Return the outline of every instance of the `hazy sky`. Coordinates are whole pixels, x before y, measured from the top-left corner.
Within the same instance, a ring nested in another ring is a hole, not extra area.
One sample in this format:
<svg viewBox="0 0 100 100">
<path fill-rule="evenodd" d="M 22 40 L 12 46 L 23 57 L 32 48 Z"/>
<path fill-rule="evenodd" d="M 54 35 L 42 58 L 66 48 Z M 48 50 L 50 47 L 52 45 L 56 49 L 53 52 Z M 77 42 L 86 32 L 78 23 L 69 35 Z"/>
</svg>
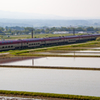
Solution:
<svg viewBox="0 0 100 100">
<path fill-rule="evenodd" d="M 18 12 L 27 12 L 32 13 L 47 14 L 62 16 L 69 17 L 79 17 L 86 18 L 84 17 L 91 18 L 100 18 L 100 0 L 0 0 L 0 10 Z"/>
</svg>

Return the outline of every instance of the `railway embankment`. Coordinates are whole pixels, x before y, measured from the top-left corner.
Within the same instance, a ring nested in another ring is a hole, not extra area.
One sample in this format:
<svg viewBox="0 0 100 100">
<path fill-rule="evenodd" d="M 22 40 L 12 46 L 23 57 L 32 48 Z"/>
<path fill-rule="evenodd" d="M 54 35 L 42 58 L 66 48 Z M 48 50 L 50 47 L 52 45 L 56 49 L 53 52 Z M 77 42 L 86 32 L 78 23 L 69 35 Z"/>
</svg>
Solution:
<svg viewBox="0 0 100 100">
<path fill-rule="evenodd" d="M 100 46 L 100 41 L 93 41 L 89 42 L 76 44 L 67 45 L 57 46 L 50 47 L 40 48 L 32 49 L 28 50 L 30 49 L 26 50 L 21 50 L 17 51 L 19 50 L 11 52 L 12 55 L 19 56 L 44 56 L 43 54 L 38 54 L 38 52 L 52 52 L 61 53 L 65 52 L 63 53 L 75 51 L 86 50 L 95 50 L 95 51 L 98 49 L 92 49 L 95 48 L 99 48 Z M 50 55 L 53 56 L 60 56 L 58 55 Z M 96 56 L 91 56 L 93 57 L 97 57 L 100 55 Z M 47 55 L 44 55 L 46 56 L 51 56 L 47 54 Z M 66 57 L 68 56 L 64 55 L 62 56 L 66 56 Z M 88 57 L 88 56 L 89 55 L 85 56 Z"/>
</svg>

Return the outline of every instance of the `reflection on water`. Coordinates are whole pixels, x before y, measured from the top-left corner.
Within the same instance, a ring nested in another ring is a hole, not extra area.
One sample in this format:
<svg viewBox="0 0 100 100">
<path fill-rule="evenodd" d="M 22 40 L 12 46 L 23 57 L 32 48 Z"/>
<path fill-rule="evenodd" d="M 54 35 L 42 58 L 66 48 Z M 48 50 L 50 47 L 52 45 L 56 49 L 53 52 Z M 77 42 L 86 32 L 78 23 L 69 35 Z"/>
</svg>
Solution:
<svg viewBox="0 0 100 100">
<path fill-rule="evenodd" d="M 26 98 L 14 97 L 10 97 L 0 96 L 0 100 L 42 100 L 42 99 L 37 99 L 31 98 Z M 45 100 L 47 99 L 43 99 L 43 100 Z"/>
<path fill-rule="evenodd" d="M 100 58 L 95 58 L 89 57 L 85 58 L 87 57 L 44 57 L 42 58 L 34 59 L 30 59 L 26 60 L 13 62 L 1 64 L 4 65 L 25 65 L 34 66 L 32 65 L 37 66 L 50 66 L 65 67 L 89 67 L 96 68 L 100 68 L 100 62 L 99 64 Z"/>
<path fill-rule="evenodd" d="M 82 52 L 82 53 L 86 52 L 87 53 L 94 53 L 94 54 L 98 53 L 99 55 L 100 51 L 88 50 L 81 50 L 79 51 L 75 51 L 75 53 L 78 52 Z"/>
<path fill-rule="evenodd" d="M 70 51 L 66 53 L 58 53 L 46 52 L 41 52 L 37 54 L 51 55 L 88 55 L 86 56 L 91 55 L 98 56 L 99 55 L 100 57 L 100 49 L 99 51 L 97 50 L 82 50 L 78 51 Z M 95 47 L 95 49 L 96 49 L 96 48 Z"/>
<path fill-rule="evenodd" d="M 98 48 L 90 48 L 93 49 L 98 49 L 99 51 L 100 47 L 96 47 Z"/>
<path fill-rule="evenodd" d="M 87 55 L 96 56 L 100 56 L 100 52 L 98 53 L 90 52 L 92 53 L 88 52 L 90 53 L 83 51 L 85 52 L 80 52 L 82 51 L 78 52 L 68 53 L 61 53 L 57 55 L 75 55 L 73 56 L 78 55 L 86 55 L 89 56 Z"/>
<path fill-rule="evenodd" d="M 100 77 L 100 71 L 91 71 L 73 70 L 65 70 L 47 69 L 37 69 L 13 68 L 0 68 L 0 89 L 3 90 L 9 90 L 24 91 L 37 92 L 52 93 L 67 94 L 82 95 L 95 96 L 99 96 L 100 98 L 100 80 L 99 75 Z"/>
</svg>

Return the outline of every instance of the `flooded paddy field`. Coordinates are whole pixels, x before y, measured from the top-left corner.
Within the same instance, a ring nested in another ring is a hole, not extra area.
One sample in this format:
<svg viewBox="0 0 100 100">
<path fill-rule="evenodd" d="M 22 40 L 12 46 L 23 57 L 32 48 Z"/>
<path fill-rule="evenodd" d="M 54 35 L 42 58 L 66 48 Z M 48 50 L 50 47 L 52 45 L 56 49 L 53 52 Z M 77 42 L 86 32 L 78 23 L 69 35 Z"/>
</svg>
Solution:
<svg viewBox="0 0 100 100">
<path fill-rule="evenodd" d="M 25 60 L 18 61 L 5 63 L 0 64 L 1 65 L 17 65 L 22 66 L 20 65 L 25 66 L 34 66 L 32 67 L 37 66 L 44 66 L 49 67 L 49 66 L 53 67 L 51 66 L 58 67 L 78 67 L 82 68 L 80 67 L 89 68 L 100 68 L 100 62 L 99 64 L 100 58 L 96 57 L 98 58 L 94 57 L 96 58 L 90 57 L 44 57 L 35 59 L 34 58 Z"/>
<path fill-rule="evenodd" d="M 33 54 L 38 54 L 42 55 L 40 54 L 45 55 L 65 55 L 78 56 L 76 55 L 85 56 L 83 55 L 90 56 L 100 56 L 100 48 L 91 48 L 89 49 L 85 50 L 87 49 L 81 50 L 74 50 L 71 51 L 69 50 L 70 51 L 66 50 L 68 51 L 64 50 L 66 51 L 63 50 L 58 51 L 60 50 L 57 51 L 45 52 L 37 52 Z"/>
<path fill-rule="evenodd" d="M 57 53 L 45 52 L 38 53 L 36 54 L 49 55 L 65 55 L 78 56 L 78 55 L 85 56 L 83 55 L 90 56 L 100 56 L 100 51 L 76 51 L 74 52 L 61 53 Z"/>
<path fill-rule="evenodd" d="M 100 81 L 99 77 L 100 75 L 100 71 L 81 70 L 55 69 L 43 69 L 29 68 L 31 69 L 25 68 L 6 68 L 0 67 L 0 90 L 4 90 L 21 91 L 37 92 L 50 93 L 66 94 L 79 95 L 92 96 L 96 96 L 100 97 Z M 100 63 L 99 65 L 100 57 L 47 57 L 35 58 L 31 57 L 29 58 L 24 58 L 26 59 L 21 58 L 16 60 L 11 60 L 14 62 L 8 62 L 7 63 L 6 58 L 4 64 L 3 61 L 0 65 L 5 65 L 28 66 L 33 66 L 31 67 L 38 66 L 42 66 L 51 67 L 49 66 L 56 67 L 68 67 L 91 68 L 100 68 Z M 61 53 L 43 52 L 37 54 L 42 54 L 47 55 L 45 54 L 56 55 L 85 55 L 92 56 L 90 55 L 99 56 L 100 54 L 100 49 L 98 48 L 94 48 L 90 50 L 71 51 L 66 53 Z M 37 99 L 30 99 L 33 100 L 39 100 Z M 23 98 L 22 100 L 24 100 Z"/>
<path fill-rule="evenodd" d="M 0 89 L 3 90 L 23 91 L 37 92 L 50 93 L 67 94 L 79 95 L 94 96 L 99 96 L 100 98 L 100 81 L 99 77 L 100 75 L 100 71 L 92 71 L 74 70 L 66 70 L 48 69 L 37 69 L 13 68 L 0 68 Z"/>
<path fill-rule="evenodd" d="M 15 97 L 10 97 L 4 96 L 0 96 L 0 100 L 43 100 L 41 99 L 37 99 L 31 98 L 27 98 Z M 47 99 L 42 99 L 45 100 Z"/>
<path fill-rule="evenodd" d="M 96 49 L 100 50 L 100 47 L 96 47 L 98 48 L 90 48 L 92 49 Z"/>
<path fill-rule="evenodd" d="M 100 56 L 100 51 L 96 50 L 81 50 L 79 51 L 74 51 L 66 53 L 60 53 L 57 55 L 73 55 L 73 56 L 77 55 L 81 55 L 85 56 L 83 55 L 92 56 Z"/>
</svg>

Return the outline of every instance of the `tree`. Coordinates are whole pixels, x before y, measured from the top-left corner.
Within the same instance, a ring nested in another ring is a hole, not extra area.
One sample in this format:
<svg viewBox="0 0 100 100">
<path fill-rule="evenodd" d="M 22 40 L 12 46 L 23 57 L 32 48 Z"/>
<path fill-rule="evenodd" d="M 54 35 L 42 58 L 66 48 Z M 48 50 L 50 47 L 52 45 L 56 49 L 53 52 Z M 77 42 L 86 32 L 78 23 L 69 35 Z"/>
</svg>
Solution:
<svg viewBox="0 0 100 100">
<path fill-rule="evenodd" d="M 45 31 L 45 33 L 50 33 L 48 32 L 50 31 L 48 27 Z"/>
<path fill-rule="evenodd" d="M 85 29 L 81 27 L 79 27 L 74 29 L 77 31 L 85 31 Z"/>
<path fill-rule="evenodd" d="M 2 27 L 0 27 L 0 31 L 4 31 L 4 28 Z"/>
<path fill-rule="evenodd" d="M 87 27 L 87 29 L 86 27 L 87 31 L 94 31 L 94 28 L 92 27 Z"/>
<path fill-rule="evenodd" d="M 11 29 L 10 29 L 6 32 L 11 33 Z"/>
<path fill-rule="evenodd" d="M 0 35 L 0 38 L 3 39 L 3 35 Z"/>
</svg>

